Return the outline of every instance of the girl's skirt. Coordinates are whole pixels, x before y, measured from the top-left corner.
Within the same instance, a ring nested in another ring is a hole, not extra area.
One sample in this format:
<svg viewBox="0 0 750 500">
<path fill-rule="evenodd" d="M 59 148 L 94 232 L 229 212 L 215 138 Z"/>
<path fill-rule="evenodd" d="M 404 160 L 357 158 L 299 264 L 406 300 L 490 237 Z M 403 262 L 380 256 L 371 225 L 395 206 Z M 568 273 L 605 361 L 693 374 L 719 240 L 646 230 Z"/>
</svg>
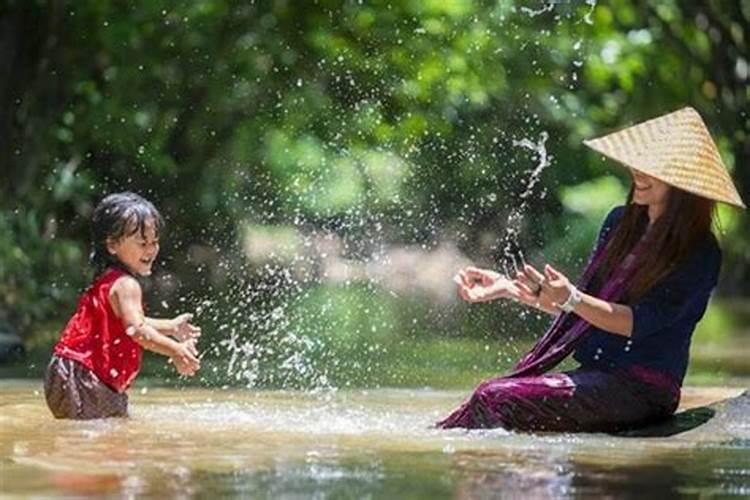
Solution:
<svg viewBox="0 0 750 500">
<path fill-rule="evenodd" d="M 55 418 L 83 419 L 90 419 L 128 416 L 128 396 L 124 393 L 119 393 L 105 384 L 89 369 L 76 361 L 53 355 L 46 373 L 44 386 L 46 401 Z"/>
</svg>

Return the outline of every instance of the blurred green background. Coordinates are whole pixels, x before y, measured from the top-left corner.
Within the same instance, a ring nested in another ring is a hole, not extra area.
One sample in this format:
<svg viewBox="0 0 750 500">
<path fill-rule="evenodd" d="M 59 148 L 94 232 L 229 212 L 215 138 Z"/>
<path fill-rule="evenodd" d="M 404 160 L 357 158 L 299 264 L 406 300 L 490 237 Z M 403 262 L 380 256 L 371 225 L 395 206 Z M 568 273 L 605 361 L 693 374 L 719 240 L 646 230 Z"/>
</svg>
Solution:
<svg viewBox="0 0 750 500">
<path fill-rule="evenodd" d="M 146 283 L 150 316 L 168 316 L 194 310 L 203 329 L 204 367 L 197 383 L 301 388 L 355 385 L 422 385 L 463 386 L 507 368 L 544 329 L 547 320 L 509 303 L 467 307 L 455 300 L 449 280 L 456 268 L 469 262 L 506 270 L 520 251 L 533 263 L 554 262 L 573 277 L 581 270 L 604 214 L 623 200 L 628 188 L 624 170 L 584 149 L 580 141 L 690 104 L 704 116 L 745 201 L 750 201 L 750 122 L 748 103 L 750 1 L 458 1 L 221 1 L 0 0 L 0 54 L 7 70 L 0 84 L 0 324 L 21 336 L 29 355 L 0 373 L 38 376 L 58 335 L 90 279 L 88 225 L 93 207 L 107 193 L 131 189 L 151 199 L 168 219 L 159 269 Z M 750 220 L 747 213 L 721 207 L 719 233 L 725 255 L 720 286 L 696 337 L 689 381 L 730 383 L 750 374 Z M 146 375 L 172 377 L 161 359 L 151 359 Z"/>
</svg>

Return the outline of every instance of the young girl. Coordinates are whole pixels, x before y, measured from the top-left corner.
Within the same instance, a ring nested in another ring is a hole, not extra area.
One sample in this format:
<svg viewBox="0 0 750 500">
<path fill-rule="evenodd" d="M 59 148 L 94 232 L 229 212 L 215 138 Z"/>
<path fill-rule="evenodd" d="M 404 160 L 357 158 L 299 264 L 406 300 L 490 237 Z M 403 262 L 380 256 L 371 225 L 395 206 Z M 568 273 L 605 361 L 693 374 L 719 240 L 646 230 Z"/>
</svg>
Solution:
<svg viewBox="0 0 750 500">
<path fill-rule="evenodd" d="M 720 272 L 721 253 L 710 226 L 716 201 L 745 207 L 699 114 L 689 107 L 586 143 L 590 147 L 630 167 L 632 185 L 626 206 L 613 209 L 604 223 L 595 250 L 577 287 L 567 277 L 548 264 L 542 272 L 528 265 L 512 281 L 489 270 L 467 268 L 458 274 L 459 295 L 471 303 L 510 297 L 557 316 L 551 327 L 508 376 L 482 382 L 467 402 L 438 424 L 443 427 L 503 427 L 508 429 L 552 431 L 608 431 L 641 426 L 669 416 L 676 410 L 687 366 L 692 332 L 704 313 Z M 581 367 L 569 372 L 544 374 L 572 352 Z"/>
<path fill-rule="evenodd" d="M 200 367 L 195 344 L 201 330 L 189 323 L 193 315 L 185 314 L 169 320 L 144 317 L 141 286 L 135 277 L 149 275 L 159 250 L 159 235 L 164 219 L 149 201 L 136 194 L 125 192 L 106 196 L 96 208 L 93 215 L 93 246 L 92 259 L 96 269 L 96 278 L 80 299 L 77 310 L 64 329 L 56 346 L 45 377 L 45 394 L 48 406 L 56 418 L 86 419 L 128 416 L 128 400 L 125 392 L 139 372 L 143 348 L 168 356 L 180 374 L 192 376 Z"/>
</svg>

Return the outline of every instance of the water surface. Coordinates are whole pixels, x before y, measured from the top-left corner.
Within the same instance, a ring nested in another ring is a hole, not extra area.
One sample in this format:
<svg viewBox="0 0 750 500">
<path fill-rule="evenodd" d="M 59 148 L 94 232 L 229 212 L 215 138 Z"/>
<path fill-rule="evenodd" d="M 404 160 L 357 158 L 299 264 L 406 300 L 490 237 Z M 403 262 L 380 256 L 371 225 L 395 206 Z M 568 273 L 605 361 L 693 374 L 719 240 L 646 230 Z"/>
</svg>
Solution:
<svg viewBox="0 0 750 500">
<path fill-rule="evenodd" d="M 137 496 L 248 496 L 264 498 L 417 497 L 427 498 L 548 497 L 619 495 L 743 495 L 750 494 L 750 441 L 707 436 L 697 441 L 677 437 L 647 438 L 618 437 L 604 434 L 520 434 L 497 430 L 488 431 L 436 430 L 431 424 L 461 401 L 466 393 L 425 389 L 386 389 L 308 393 L 304 392 L 150 388 L 134 389 L 131 398 L 132 418 L 85 422 L 59 421 L 50 417 L 44 404 L 39 381 L 0 380 L 0 473 L 4 495 L 57 497 L 82 495 Z M 740 393 L 729 388 L 687 389 L 682 408 L 692 407 Z"/>
</svg>

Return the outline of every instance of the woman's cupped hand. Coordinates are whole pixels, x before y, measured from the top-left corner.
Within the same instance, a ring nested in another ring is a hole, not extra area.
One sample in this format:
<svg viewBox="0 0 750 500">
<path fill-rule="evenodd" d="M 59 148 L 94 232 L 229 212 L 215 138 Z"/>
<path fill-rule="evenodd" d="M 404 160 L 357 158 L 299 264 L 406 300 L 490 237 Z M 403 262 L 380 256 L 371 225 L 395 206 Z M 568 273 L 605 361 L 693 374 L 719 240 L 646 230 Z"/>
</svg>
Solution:
<svg viewBox="0 0 750 500">
<path fill-rule="evenodd" d="M 546 265 L 543 273 L 530 265 L 526 264 L 512 279 L 494 271 L 471 266 L 461 269 L 454 277 L 459 296 L 464 300 L 470 303 L 488 302 L 501 298 L 509 298 L 520 302 L 532 307 L 554 314 L 558 312 L 557 305 L 565 301 L 569 293 L 569 281 L 565 276 L 550 265 Z"/>
<path fill-rule="evenodd" d="M 554 314 L 559 313 L 558 306 L 566 301 L 570 293 L 570 282 L 566 276 L 549 264 L 545 265 L 543 273 L 527 263 L 517 273 L 513 282 L 518 290 L 518 300 L 526 304 Z"/>
<path fill-rule="evenodd" d="M 489 270 L 470 266 L 460 270 L 453 279 L 457 286 L 457 290 L 460 297 L 464 300 L 471 303 L 486 302 L 492 301 L 503 297 L 518 298 L 519 292 L 516 284 L 511 280 L 499 273 Z"/>
</svg>

